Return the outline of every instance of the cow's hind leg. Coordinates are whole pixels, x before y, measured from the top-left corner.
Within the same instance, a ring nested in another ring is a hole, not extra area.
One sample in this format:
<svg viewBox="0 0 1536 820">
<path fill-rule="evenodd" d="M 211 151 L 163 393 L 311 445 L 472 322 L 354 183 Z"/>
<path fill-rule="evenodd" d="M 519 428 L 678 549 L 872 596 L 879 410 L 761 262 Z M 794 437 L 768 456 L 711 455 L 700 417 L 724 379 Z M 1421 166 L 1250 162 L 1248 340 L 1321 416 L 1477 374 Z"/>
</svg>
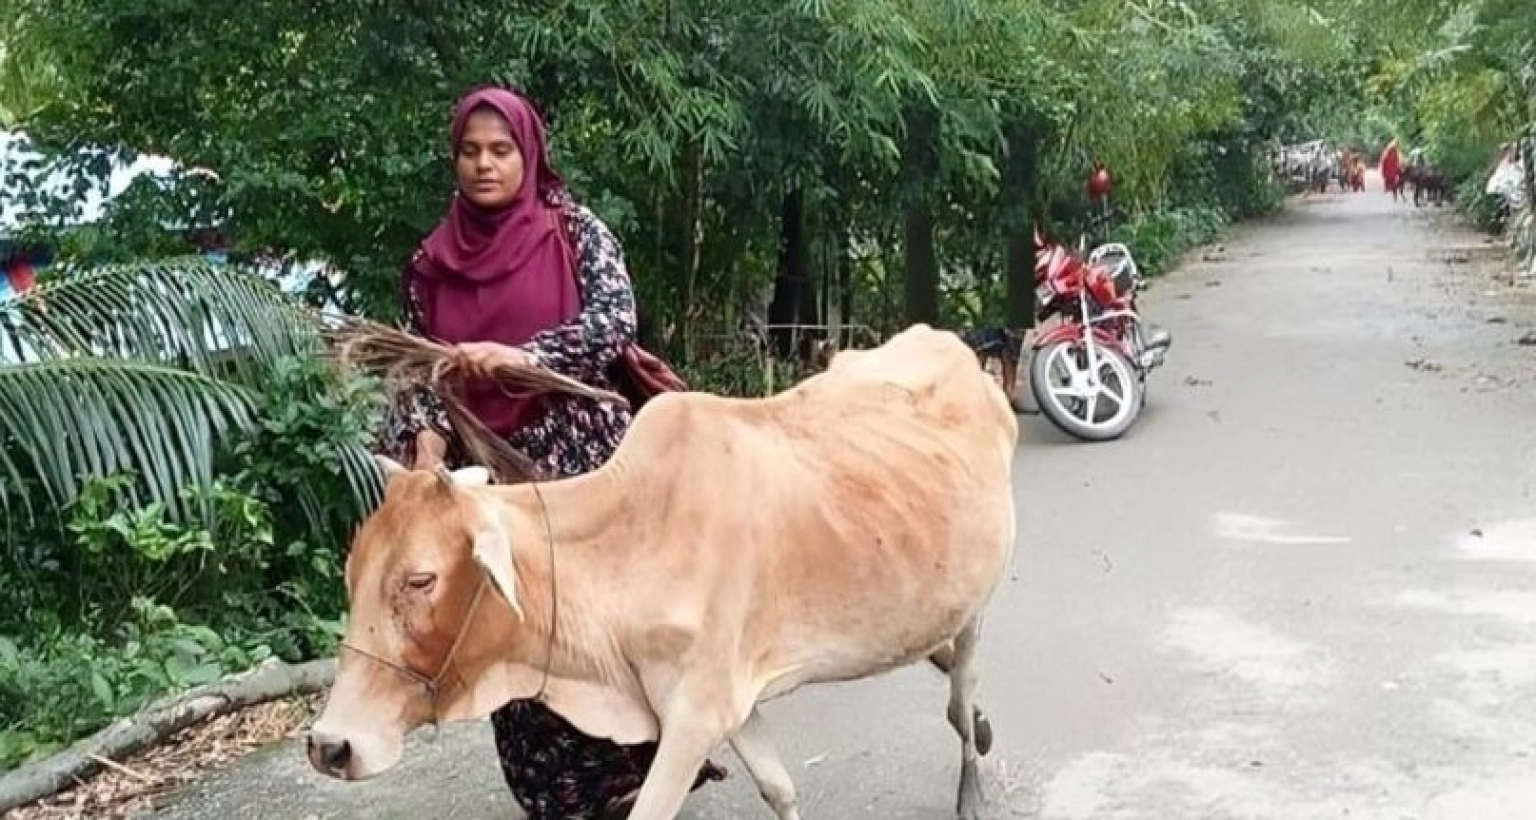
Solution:
<svg viewBox="0 0 1536 820">
<path fill-rule="evenodd" d="M 730 745 L 752 776 L 764 801 L 772 808 L 779 820 L 800 820 L 797 792 L 791 776 L 771 743 L 759 711 L 754 707 L 743 724 L 730 739 Z"/>
<path fill-rule="evenodd" d="M 975 658 L 980 628 L 979 619 L 973 618 L 954 639 L 952 644 L 953 664 L 949 673 L 951 689 L 948 711 L 948 718 L 959 734 L 961 741 L 961 769 L 956 808 L 958 820 L 980 820 L 984 801 L 979 769 L 980 754 L 978 749 L 974 705 L 974 696 L 979 680 L 975 667 Z"/>
<path fill-rule="evenodd" d="M 978 704 L 973 704 L 975 742 L 980 755 L 985 756 L 991 751 L 993 740 L 993 732 L 990 721 Z M 943 674 L 947 676 L 951 675 L 954 664 L 954 650 L 952 644 L 946 644 L 929 656 L 930 663 Z M 961 727 L 952 720 L 951 722 L 957 732 L 961 732 Z"/>
</svg>

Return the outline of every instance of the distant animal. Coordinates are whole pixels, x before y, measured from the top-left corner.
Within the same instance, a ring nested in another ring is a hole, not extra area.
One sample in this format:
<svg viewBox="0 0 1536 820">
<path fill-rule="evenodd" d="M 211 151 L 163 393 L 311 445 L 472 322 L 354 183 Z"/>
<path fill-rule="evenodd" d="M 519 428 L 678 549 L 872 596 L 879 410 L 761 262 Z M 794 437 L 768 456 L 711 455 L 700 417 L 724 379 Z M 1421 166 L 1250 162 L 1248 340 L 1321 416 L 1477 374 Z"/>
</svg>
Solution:
<svg viewBox="0 0 1536 820">
<path fill-rule="evenodd" d="M 1326 194 L 1328 190 L 1330 180 L 1335 176 L 1337 169 L 1336 161 L 1320 157 L 1313 165 L 1311 169 L 1311 183 L 1316 192 Z"/>
<path fill-rule="evenodd" d="M 1450 200 L 1449 185 L 1445 171 L 1437 165 L 1429 164 L 1413 164 L 1403 168 L 1403 184 L 1412 186 L 1414 207 L 1419 207 L 1426 201 L 1432 202 L 1437 208 Z"/>
<path fill-rule="evenodd" d="M 1365 189 L 1365 162 L 1358 154 L 1351 159 L 1349 171 L 1349 190 L 1353 192 L 1363 192 Z"/>
</svg>

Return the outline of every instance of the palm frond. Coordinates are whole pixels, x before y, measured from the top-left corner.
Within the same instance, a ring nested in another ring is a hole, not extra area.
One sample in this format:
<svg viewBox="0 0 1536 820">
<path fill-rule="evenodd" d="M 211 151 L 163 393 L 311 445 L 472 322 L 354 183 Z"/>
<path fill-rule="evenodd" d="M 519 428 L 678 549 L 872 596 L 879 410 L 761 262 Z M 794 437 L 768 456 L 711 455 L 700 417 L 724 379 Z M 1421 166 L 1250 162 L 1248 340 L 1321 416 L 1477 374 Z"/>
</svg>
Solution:
<svg viewBox="0 0 1536 820">
<path fill-rule="evenodd" d="M 429 384 L 434 387 L 443 386 L 459 376 L 451 347 L 366 319 L 350 318 L 338 322 L 326 331 L 326 338 L 334 345 L 333 352 L 338 362 L 379 374 L 387 380 Z M 572 378 L 541 367 L 499 366 L 494 373 L 495 379 L 507 388 L 517 387 L 533 392 L 558 392 L 627 405 L 628 401 L 620 393 L 592 387 Z"/>
<path fill-rule="evenodd" d="M 196 257 L 166 261 L 102 266 L 42 283 L 27 293 L 0 301 L 0 359 L 38 362 L 79 355 L 130 359 L 167 365 L 254 386 L 271 364 L 280 358 L 314 350 L 319 320 L 258 274 L 234 266 L 214 265 Z"/>
<path fill-rule="evenodd" d="M 153 498 L 181 514 L 191 513 L 179 491 L 189 483 L 211 483 L 213 445 L 222 435 L 251 424 L 252 395 L 247 388 L 200 374 L 149 362 L 91 357 L 78 357 L 0 367 L 0 418 L 6 440 L 0 448 L 0 476 L 10 485 L 20 487 L 28 475 L 36 477 L 49 501 L 57 507 L 71 503 L 86 479 L 130 469 L 139 473 Z M 14 494 L 33 512 L 26 493 L 0 492 L 0 504 L 8 510 Z"/>
<path fill-rule="evenodd" d="M 520 482 L 541 479 L 535 463 L 477 420 L 457 394 L 462 379 L 452 348 L 370 320 L 349 318 L 328 329 L 326 335 L 332 346 L 331 355 L 338 364 L 379 375 L 386 384 L 421 384 L 430 388 L 439 396 L 452 427 L 472 460 L 491 469 L 504 482 Z M 628 400 L 618 393 L 589 386 L 583 382 L 537 366 L 499 365 L 491 376 L 508 394 L 559 392 L 628 406 Z"/>
<path fill-rule="evenodd" d="M 122 470 L 136 471 L 147 499 L 163 503 L 173 515 L 209 514 L 206 506 L 194 510 L 181 490 L 211 484 L 215 453 L 231 434 L 253 429 L 257 392 L 280 359 L 321 353 L 321 317 L 285 295 L 254 271 L 191 258 L 108 266 L 66 273 L 23 294 L 0 300 L 0 512 L 7 512 L 19 497 L 29 514 L 36 514 L 24 483 L 34 480 L 54 507 L 71 503 L 89 478 Z M 340 452 L 337 465 L 363 509 L 376 500 L 379 481 L 375 465 L 360 445 Z"/>
</svg>

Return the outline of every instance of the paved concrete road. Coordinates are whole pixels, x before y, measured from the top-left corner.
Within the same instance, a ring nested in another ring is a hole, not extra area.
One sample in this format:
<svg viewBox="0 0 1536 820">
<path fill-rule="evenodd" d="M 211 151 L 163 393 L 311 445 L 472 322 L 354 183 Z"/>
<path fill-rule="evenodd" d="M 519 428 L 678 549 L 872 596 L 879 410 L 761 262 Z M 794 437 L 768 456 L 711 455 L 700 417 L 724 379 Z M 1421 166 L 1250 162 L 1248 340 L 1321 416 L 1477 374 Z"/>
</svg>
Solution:
<svg viewBox="0 0 1536 820">
<path fill-rule="evenodd" d="M 1368 194 L 1316 198 L 1267 223 L 1243 228 L 1211 255 L 1153 288 L 1146 309 L 1176 335 L 1168 366 L 1155 375 L 1147 412 L 1129 439 L 1098 447 L 1067 442 L 1037 417 L 1026 417 L 1018 464 L 1022 538 L 1016 568 L 987 622 L 983 695 L 999 737 L 988 765 L 994 816 L 1085 820 L 1349 817 L 1355 820 L 1498 820 L 1536 817 L 1536 588 L 1536 511 L 1531 498 L 1536 405 L 1530 385 L 1536 349 L 1514 344 L 1536 321 L 1536 308 L 1493 281 L 1476 237 L 1390 202 L 1374 178 Z M 804 796 L 806 819 L 938 820 L 952 815 L 958 746 L 944 720 L 943 684 L 929 669 L 911 669 L 882 679 L 799 693 L 767 709 Z M 488 820 L 515 816 L 491 759 L 486 728 L 474 726 L 413 747 L 409 763 L 382 782 L 346 787 L 309 773 L 296 746 L 282 745 L 209 781 L 164 815 L 168 818 L 343 818 Z M 692 798 L 688 818 L 769 818 L 737 761 L 724 751 L 733 778 Z"/>
</svg>

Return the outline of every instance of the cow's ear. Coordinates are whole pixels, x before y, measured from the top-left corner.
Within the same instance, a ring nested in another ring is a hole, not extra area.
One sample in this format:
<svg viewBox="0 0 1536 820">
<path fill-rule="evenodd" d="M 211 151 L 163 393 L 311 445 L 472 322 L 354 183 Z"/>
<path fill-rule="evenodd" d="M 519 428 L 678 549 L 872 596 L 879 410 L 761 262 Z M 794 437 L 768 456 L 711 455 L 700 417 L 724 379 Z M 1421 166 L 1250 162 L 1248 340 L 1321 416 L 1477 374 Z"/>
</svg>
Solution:
<svg viewBox="0 0 1536 820">
<path fill-rule="evenodd" d="M 490 483 L 491 475 L 488 468 L 481 466 L 467 466 L 453 470 L 450 474 L 455 484 L 459 486 L 468 487 L 484 486 Z"/>
<path fill-rule="evenodd" d="M 397 461 L 387 456 L 379 454 L 374 454 L 373 459 L 382 472 L 386 480 L 400 474 L 409 472 L 408 468 Z"/>
<path fill-rule="evenodd" d="M 495 587 L 522 621 L 526 618 L 517 596 L 515 569 L 512 558 L 512 545 L 504 529 L 494 524 L 484 524 L 474 535 L 472 551 L 474 560 L 488 576 Z"/>
</svg>

